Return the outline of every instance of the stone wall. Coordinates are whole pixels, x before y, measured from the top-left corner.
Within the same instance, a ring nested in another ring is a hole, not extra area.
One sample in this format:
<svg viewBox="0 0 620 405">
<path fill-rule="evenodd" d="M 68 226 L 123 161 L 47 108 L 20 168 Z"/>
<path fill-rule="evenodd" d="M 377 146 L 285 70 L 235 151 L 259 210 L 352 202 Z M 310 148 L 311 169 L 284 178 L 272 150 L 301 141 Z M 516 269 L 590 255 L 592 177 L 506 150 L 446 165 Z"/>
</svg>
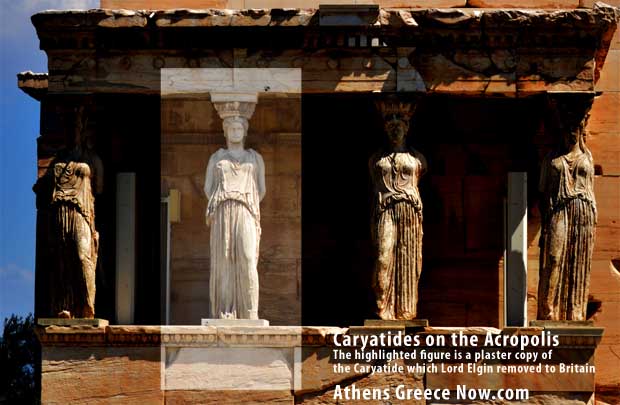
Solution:
<svg viewBox="0 0 620 405">
<path fill-rule="evenodd" d="M 454 399 L 457 384 L 464 384 L 471 389 L 525 388 L 530 390 L 528 403 L 545 405 L 570 403 L 577 405 L 593 404 L 594 377 L 593 373 L 522 373 L 493 371 L 479 374 L 470 371 L 459 373 L 429 371 L 429 362 L 420 358 L 420 351 L 416 360 L 398 360 L 396 364 L 425 367 L 415 372 L 371 374 L 365 365 L 382 365 L 382 361 L 344 360 L 334 358 L 334 339 L 336 334 L 357 335 L 404 332 L 408 335 L 419 335 L 422 343 L 429 334 L 436 340 L 443 334 L 450 343 L 450 334 L 460 332 L 468 336 L 477 335 L 481 342 L 487 334 L 541 335 L 543 328 L 515 328 L 503 331 L 495 328 L 426 328 L 420 329 L 357 327 L 345 328 L 323 327 L 279 327 L 257 328 L 170 326 L 101 326 L 49 326 L 37 328 L 42 345 L 42 368 L 41 372 L 42 404 L 82 403 L 103 404 L 151 404 L 176 403 L 241 404 L 245 403 L 320 404 L 352 403 L 381 404 L 386 401 L 340 401 L 334 398 L 334 389 L 394 388 L 402 383 L 409 388 L 449 389 Z M 594 351 L 603 329 L 587 328 L 550 329 L 551 333 L 559 335 L 559 345 L 553 349 L 553 362 L 591 364 Z M 419 348 L 396 346 L 396 350 L 468 351 L 481 349 L 465 346 L 456 349 L 449 343 L 430 350 L 423 342 Z M 509 360 L 478 362 L 484 364 L 520 365 L 525 362 L 513 358 Z M 445 403 L 454 401 L 426 401 L 398 400 L 393 393 L 390 403 Z M 334 363 L 344 365 L 358 363 L 363 367 L 334 372 Z M 435 360 L 434 364 L 457 365 L 455 361 Z M 498 403 L 498 401 L 463 401 L 459 403 Z M 524 403 L 503 400 L 503 404 Z M 546 352 L 548 347 L 531 349 Z M 340 350 L 360 350 L 359 346 L 345 349 Z M 515 352 L 514 347 L 501 349 Z"/>
<path fill-rule="evenodd" d="M 598 221 L 591 281 L 591 301 L 596 309 L 592 318 L 597 326 L 605 327 L 605 334 L 597 353 L 597 373 L 596 380 L 602 391 L 615 392 L 615 396 L 609 398 L 608 402 L 620 401 L 620 381 L 617 368 L 620 351 L 620 31 L 616 30 L 612 38 L 608 53 L 595 89 L 604 93 L 595 99 L 587 129 L 588 133 L 587 144 L 592 152 L 595 164 L 601 167 L 595 182 L 595 189 L 598 211 Z M 620 0 L 607 0 L 606 3 L 620 7 Z"/>
<path fill-rule="evenodd" d="M 246 147 L 255 149 L 262 155 L 265 162 L 267 194 L 261 204 L 261 226 L 262 230 L 258 268 L 260 287 L 259 316 L 275 325 L 299 325 L 301 321 L 301 148 L 301 115 L 300 98 L 261 98 L 251 119 Z M 162 189 L 178 189 L 181 195 L 181 221 L 171 225 L 171 323 L 176 324 L 198 324 L 201 318 L 209 318 L 209 229 L 205 223 L 206 198 L 203 191 L 206 167 L 210 155 L 225 145 L 220 119 L 209 100 L 185 98 L 162 99 L 161 115 L 162 123 L 161 167 Z"/>
<path fill-rule="evenodd" d="M 596 355 L 596 383 L 602 399 L 610 403 L 620 400 L 620 384 L 617 367 L 620 350 L 620 33 L 617 29 L 612 38 L 606 38 L 610 43 L 609 50 L 595 88 L 596 92 L 602 92 L 594 102 L 587 128 L 587 146 L 592 152 L 596 168 L 595 193 L 598 211 L 598 220 L 592 267 L 588 314 L 597 326 L 605 327 L 605 333 Z M 530 320 L 536 317 L 536 300 L 538 280 L 538 234 L 530 243 L 528 251 L 528 309 Z M 620 0 L 609 0 L 605 3 L 620 7 Z M 527 226 L 536 226 L 534 219 Z"/>
<path fill-rule="evenodd" d="M 331 0 L 326 2 L 318 0 L 100 0 L 101 8 L 116 9 L 164 9 L 187 8 L 193 9 L 214 8 L 318 8 L 319 4 L 377 4 L 383 7 L 444 8 L 461 7 L 492 8 L 533 8 L 556 9 L 567 9 L 581 7 L 591 7 L 595 0 L 370 0 L 366 1 L 346 0 Z"/>
</svg>

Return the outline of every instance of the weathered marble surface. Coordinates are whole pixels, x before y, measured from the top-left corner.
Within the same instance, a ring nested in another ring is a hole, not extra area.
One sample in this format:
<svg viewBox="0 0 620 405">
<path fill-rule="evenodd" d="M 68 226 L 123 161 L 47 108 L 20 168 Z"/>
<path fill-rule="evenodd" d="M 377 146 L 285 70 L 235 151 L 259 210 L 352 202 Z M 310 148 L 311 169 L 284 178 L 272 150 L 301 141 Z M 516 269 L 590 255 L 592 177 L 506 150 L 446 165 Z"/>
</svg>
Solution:
<svg viewBox="0 0 620 405">
<path fill-rule="evenodd" d="M 216 97 L 211 101 L 230 99 L 239 101 L 239 92 L 247 93 L 247 100 L 256 102 L 256 93 L 277 93 L 281 95 L 284 93 L 301 94 L 301 68 L 264 68 L 256 69 L 234 68 L 195 68 L 191 69 L 181 68 L 166 68 L 161 71 L 161 93 L 163 97 L 173 96 L 177 97 L 182 94 L 197 95 L 216 92 Z"/>
<path fill-rule="evenodd" d="M 216 318 L 206 319 L 204 318 L 200 320 L 202 326 L 229 326 L 236 327 L 234 326 L 243 327 L 269 327 L 269 321 L 262 319 L 236 319 Z"/>
<path fill-rule="evenodd" d="M 594 164 L 592 155 L 585 143 L 585 130 L 587 119 L 581 114 L 586 106 L 578 105 L 582 103 L 591 105 L 591 99 L 573 101 L 552 99 L 561 124 L 559 130 L 563 143 L 546 156 L 542 164 L 539 187 L 542 219 L 538 299 L 538 319 L 549 320 L 566 320 L 585 321 L 586 317 L 597 212 L 594 190 Z"/>
<path fill-rule="evenodd" d="M 209 8 L 205 9 L 139 10 L 102 9 L 82 10 L 51 10 L 38 13 L 31 18 L 36 27 L 106 27 L 111 28 L 144 27 L 152 20 L 159 26 L 208 26 L 251 25 L 255 26 L 278 25 L 286 21 L 290 25 L 293 17 L 292 25 L 309 25 L 313 23 L 310 18 L 320 10 L 293 8 L 282 9 L 259 8 L 243 10 Z M 418 26 L 424 24 L 440 23 L 445 25 L 478 23 L 485 18 L 496 24 L 501 23 L 539 25 L 560 22 L 573 22 L 577 28 L 595 25 L 597 19 L 610 24 L 614 18 L 614 8 L 602 2 L 597 2 L 593 8 L 550 10 L 521 10 L 517 8 L 506 10 L 483 10 L 456 8 L 405 9 L 383 8 L 375 8 L 375 18 L 381 17 L 370 24 L 378 22 L 383 25 L 393 25 L 395 21 L 390 21 L 390 17 L 394 16 L 406 25 Z"/>
<path fill-rule="evenodd" d="M 110 9 L 155 9 L 159 10 L 166 9 L 177 9 L 181 8 L 194 9 L 216 8 L 227 9 L 283 8 L 300 8 L 305 9 L 314 8 L 318 8 L 322 2 L 319 0 L 173 0 L 101 0 L 101 8 Z M 408 7 L 422 8 L 431 7 L 435 8 L 462 7 L 466 7 L 467 0 L 417 0 L 413 4 L 405 0 L 373 0 L 367 2 L 370 4 L 378 4 L 384 7 Z M 332 0 L 329 4 L 352 4 L 342 0 Z"/>
<path fill-rule="evenodd" d="M 95 348 L 72 345 L 63 347 L 43 348 L 42 354 L 41 393 L 41 404 L 51 404 L 86 403 L 95 405 L 122 404 L 162 404 L 166 394 L 160 389 L 161 378 L 160 347 L 130 346 L 104 347 Z"/>
<path fill-rule="evenodd" d="M 276 391 L 293 389 L 294 350 L 289 348 L 260 348 L 248 347 L 203 349 L 195 347 L 192 348 L 169 348 L 166 352 L 165 379 L 165 390 L 203 390 L 207 391 L 220 390 L 254 390 L 258 391 L 269 390 Z"/>
<path fill-rule="evenodd" d="M 426 160 L 422 154 L 408 146 L 406 140 L 409 129 L 409 120 L 415 108 L 413 104 L 390 98 L 377 103 L 383 117 L 387 138 L 386 148 L 377 152 L 370 158 L 369 165 L 370 175 L 374 187 L 373 194 L 373 211 L 371 222 L 373 239 L 377 250 L 377 256 L 372 286 L 376 296 L 377 314 L 381 319 L 413 319 L 417 316 L 418 284 L 422 269 L 422 203 L 418 188 L 418 183 L 421 177 L 427 170 Z"/>
<path fill-rule="evenodd" d="M 99 234 L 95 228 L 95 194 L 100 194 L 103 190 L 103 164 L 94 149 L 93 133 L 87 131 L 88 118 L 84 113 L 84 106 L 74 108 L 74 128 L 65 141 L 65 147 L 56 154 L 44 176 L 39 178 L 33 188 L 37 196 L 37 207 L 39 211 L 39 226 L 46 232 L 38 235 L 37 266 L 39 277 L 46 277 L 47 291 L 41 299 L 48 300 L 37 314 L 38 317 L 81 318 L 94 318 L 95 310 L 95 283 L 98 255 Z"/>
<path fill-rule="evenodd" d="M 50 61 L 50 90 L 79 92 L 156 93 L 160 90 L 159 69 L 164 68 L 211 68 L 242 67 L 303 68 L 303 92 L 394 91 L 424 91 L 438 93 L 519 96 L 552 91 L 592 91 L 602 68 L 619 15 L 615 8 L 598 4 L 591 9 L 549 10 L 406 9 L 367 9 L 360 18 L 355 10 L 337 12 L 328 30 L 321 26 L 321 16 L 335 11 L 299 9 L 272 9 L 226 10 L 217 9 L 140 11 L 103 10 L 48 12 L 33 15 L 33 22 Z M 105 33 L 131 28 L 142 34 L 129 41 L 118 41 L 114 35 L 94 35 L 95 27 L 106 27 Z M 183 49 L 188 43 L 198 44 L 201 50 L 191 56 L 177 50 Z M 115 49 L 142 51 L 102 54 L 94 51 L 99 46 Z M 261 36 L 246 36 L 242 30 L 249 25 L 265 31 Z M 267 39 L 281 45 L 277 54 L 262 48 Z M 360 19 L 362 25 L 346 25 L 352 18 Z M 270 27 L 286 30 L 290 35 L 281 35 Z M 217 35 L 217 49 L 212 46 L 213 35 Z M 215 32 L 222 29 L 228 32 L 224 37 Z M 333 48 L 341 50 L 337 55 L 328 51 Z M 146 27 L 156 27 L 155 34 Z M 198 37 L 192 31 L 201 31 Z"/>
<path fill-rule="evenodd" d="M 69 327 L 78 326 L 105 327 L 109 325 L 109 321 L 104 319 L 96 318 L 88 319 L 90 318 L 79 318 L 75 319 L 65 318 L 37 318 L 37 325 L 42 326 L 71 326 Z"/>
<path fill-rule="evenodd" d="M 348 333 L 347 328 L 314 327 L 222 328 L 191 326 L 160 326 L 57 327 L 38 327 L 38 334 L 43 346 L 42 397 L 46 403 L 66 403 L 70 401 L 98 403 L 136 403 L 204 399 L 208 404 L 242 397 L 245 402 L 289 402 L 313 404 L 334 403 L 333 395 L 336 385 L 343 387 L 372 388 L 405 384 L 418 388 L 451 387 L 465 380 L 470 387 L 493 388 L 503 386 L 532 388 L 530 402 L 544 405 L 562 403 L 587 404 L 594 391 L 594 374 L 512 374 L 501 376 L 494 373 L 479 376 L 471 374 L 372 374 L 365 372 L 333 373 L 334 334 Z M 554 327 L 553 333 L 560 333 L 560 344 L 554 351 L 557 361 L 591 364 L 594 352 L 602 334 L 602 329 L 582 327 L 582 332 Z M 503 331 L 491 328 L 425 328 L 420 334 L 447 335 L 460 332 L 469 336 L 476 333 L 482 339 L 487 332 L 539 335 L 543 328 L 514 328 Z M 213 370 L 219 373 L 214 379 Z M 247 378 L 255 373 L 256 378 Z"/>
</svg>

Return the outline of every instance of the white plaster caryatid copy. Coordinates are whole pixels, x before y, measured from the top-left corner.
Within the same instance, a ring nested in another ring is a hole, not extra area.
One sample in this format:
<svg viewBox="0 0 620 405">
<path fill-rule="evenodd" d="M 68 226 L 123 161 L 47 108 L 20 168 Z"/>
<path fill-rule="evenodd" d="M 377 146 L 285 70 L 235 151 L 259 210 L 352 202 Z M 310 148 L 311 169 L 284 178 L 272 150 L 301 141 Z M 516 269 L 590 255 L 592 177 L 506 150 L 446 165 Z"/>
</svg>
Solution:
<svg viewBox="0 0 620 405">
<path fill-rule="evenodd" d="M 261 230 L 259 205 L 265 194 L 264 164 L 262 156 L 254 150 L 244 148 L 244 142 L 247 135 L 248 121 L 254 111 L 257 100 L 257 94 L 237 94 L 233 93 L 217 94 L 211 93 L 211 99 L 223 122 L 223 128 L 227 146 L 218 150 L 210 157 L 207 168 L 204 190 L 208 200 L 206 220 L 210 228 L 210 317 L 218 319 L 258 319 L 259 284 L 257 268 Z"/>
</svg>

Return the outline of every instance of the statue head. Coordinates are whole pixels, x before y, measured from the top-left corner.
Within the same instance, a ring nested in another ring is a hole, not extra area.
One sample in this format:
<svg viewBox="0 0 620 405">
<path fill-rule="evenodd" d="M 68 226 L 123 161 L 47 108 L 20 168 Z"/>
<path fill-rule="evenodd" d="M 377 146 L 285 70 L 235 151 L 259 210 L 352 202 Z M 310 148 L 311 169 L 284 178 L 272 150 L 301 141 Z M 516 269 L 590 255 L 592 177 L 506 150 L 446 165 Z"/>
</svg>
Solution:
<svg viewBox="0 0 620 405">
<path fill-rule="evenodd" d="M 551 126 L 555 128 L 557 132 L 559 145 L 561 149 L 572 150 L 577 144 L 583 152 L 588 152 L 585 143 L 586 127 L 592 105 L 594 99 L 592 94 L 552 94 L 548 95 L 548 101 L 552 113 L 551 117 L 552 119 Z"/>
<path fill-rule="evenodd" d="M 586 145 L 586 137 L 587 133 L 586 128 L 588 119 L 591 114 L 587 114 L 583 119 L 570 122 L 565 125 L 563 133 L 563 145 L 566 150 L 571 150 L 577 144 L 582 152 L 588 152 Z"/>
<path fill-rule="evenodd" d="M 227 141 L 231 143 L 243 143 L 247 134 L 249 124 L 247 119 L 241 116 L 230 116 L 223 119 L 223 125 L 224 135 Z"/>
<path fill-rule="evenodd" d="M 385 131 L 391 146 L 402 146 L 405 142 L 406 137 L 409 129 L 409 121 L 415 109 L 415 104 L 408 102 L 402 102 L 395 96 L 390 96 L 377 102 L 377 106 L 383 118 Z"/>
<path fill-rule="evenodd" d="M 571 149 L 574 145 L 579 143 L 579 139 L 581 136 L 581 124 L 573 124 L 566 126 L 566 127 L 563 133 L 563 139 L 565 149 Z"/>
<path fill-rule="evenodd" d="M 395 115 L 391 118 L 387 119 L 384 123 L 384 128 L 389 140 L 390 144 L 396 146 L 401 145 L 405 142 L 406 138 L 409 128 L 409 122 L 401 117 Z"/>
</svg>

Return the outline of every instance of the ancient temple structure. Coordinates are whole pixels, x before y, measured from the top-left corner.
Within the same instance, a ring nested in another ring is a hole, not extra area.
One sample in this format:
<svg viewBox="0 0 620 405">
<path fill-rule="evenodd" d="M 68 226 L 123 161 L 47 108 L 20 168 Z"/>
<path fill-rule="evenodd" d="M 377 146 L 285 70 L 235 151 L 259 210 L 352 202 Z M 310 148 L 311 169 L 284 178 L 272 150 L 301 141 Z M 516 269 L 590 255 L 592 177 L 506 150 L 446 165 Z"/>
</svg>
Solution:
<svg viewBox="0 0 620 405">
<path fill-rule="evenodd" d="M 430 326 L 410 333 L 447 335 L 456 328 L 470 334 L 496 333 L 533 335 L 548 329 L 560 335 L 559 356 L 566 362 L 596 365 L 596 373 L 470 377 L 470 385 L 495 389 L 507 385 L 528 388 L 540 403 L 619 401 L 620 305 L 620 45 L 618 8 L 585 0 L 531 0 L 519 3 L 501 0 L 375 0 L 367 2 L 302 0 L 101 0 L 101 9 L 40 12 L 31 18 L 48 59 L 48 73 L 19 73 L 18 87 L 41 103 L 41 126 L 37 160 L 42 177 L 72 131 L 75 106 L 87 106 L 89 131 L 96 133 L 95 149 L 105 169 L 104 190 L 95 200 L 99 253 L 95 317 L 110 320 L 93 326 L 40 326 L 39 337 L 42 344 L 41 385 L 42 403 L 65 403 L 94 400 L 104 403 L 243 403 L 242 399 L 268 403 L 332 403 L 335 384 L 365 386 L 390 383 L 385 377 L 362 372 L 333 374 L 331 354 L 334 333 L 373 333 L 373 327 L 357 326 L 372 316 L 369 156 L 382 144 L 382 124 L 373 104 L 386 94 L 417 102 L 409 142 L 427 158 L 428 171 L 419 185 L 424 207 L 424 250 L 417 316 L 428 320 Z M 267 194 L 261 204 L 260 281 L 259 316 L 273 326 L 251 330 L 197 325 L 209 314 L 209 234 L 204 215 L 207 202 L 202 191 L 208 157 L 224 145 L 220 118 L 210 95 L 218 85 L 209 70 L 225 71 L 222 81 L 240 82 L 246 68 L 254 71 L 247 80 L 258 101 L 250 120 L 247 143 L 264 157 Z M 586 323 L 572 327 L 528 326 L 536 319 L 540 222 L 537 187 L 541 161 L 556 141 L 555 99 L 587 120 L 587 144 L 595 163 L 594 188 L 598 210 Z M 38 215 L 35 317 L 49 317 L 43 219 Z M 410 386 L 455 389 L 459 376 L 415 374 L 402 377 Z M 298 71 L 291 85 L 278 75 Z"/>
</svg>

